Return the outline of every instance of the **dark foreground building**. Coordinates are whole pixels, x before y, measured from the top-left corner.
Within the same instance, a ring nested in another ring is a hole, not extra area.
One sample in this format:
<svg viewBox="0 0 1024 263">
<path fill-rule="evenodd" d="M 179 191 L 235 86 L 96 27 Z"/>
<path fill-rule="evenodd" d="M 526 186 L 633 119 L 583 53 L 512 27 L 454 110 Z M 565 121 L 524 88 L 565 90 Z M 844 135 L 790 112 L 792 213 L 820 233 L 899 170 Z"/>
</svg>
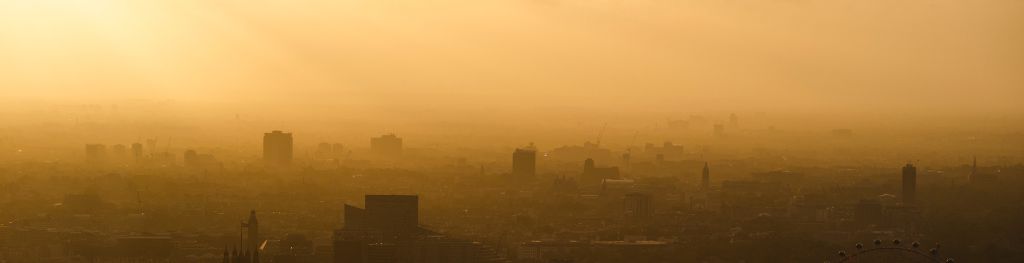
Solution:
<svg viewBox="0 0 1024 263">
<path fill-rule="evenodd" d="M 364 209 L 346 205 L 344 211 L 344 226 L 334 232 L 334 255 L 333 262 L 340 263 L 412 262 L 441 263 L 501 262 L 495 252 L 476 242 L 455 239 L 418 227 L 418 196 L 408 195 L 366 195 Z"/>
</svg>

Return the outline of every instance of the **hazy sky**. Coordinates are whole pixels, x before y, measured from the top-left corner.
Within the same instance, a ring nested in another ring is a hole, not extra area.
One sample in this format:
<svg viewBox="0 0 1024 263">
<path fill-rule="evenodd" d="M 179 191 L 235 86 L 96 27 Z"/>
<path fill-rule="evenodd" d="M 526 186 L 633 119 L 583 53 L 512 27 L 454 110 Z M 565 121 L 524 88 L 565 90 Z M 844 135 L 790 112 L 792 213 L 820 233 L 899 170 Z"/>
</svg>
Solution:
<svg viewBox="0 0 1024 263">
<path fill-rule="evenodd" d="M 68 101 L 127 99 L 167 99 L 243 105 L 268 102 L 302 105 L 342 105 L 377 108 L 454 107 L 545 107 L 742 110 L 809 109 L 850 111 L 895 110 L 914 112 L 971 111 L 1008 114 L 1024 113 L 1024 0 L 865 1 L 861 0 L 641 0 L 637 1 L 477 0 L 148 0 L 0 0 L 0 96 L 10 99 L 42 99 Z"/>
</svg>

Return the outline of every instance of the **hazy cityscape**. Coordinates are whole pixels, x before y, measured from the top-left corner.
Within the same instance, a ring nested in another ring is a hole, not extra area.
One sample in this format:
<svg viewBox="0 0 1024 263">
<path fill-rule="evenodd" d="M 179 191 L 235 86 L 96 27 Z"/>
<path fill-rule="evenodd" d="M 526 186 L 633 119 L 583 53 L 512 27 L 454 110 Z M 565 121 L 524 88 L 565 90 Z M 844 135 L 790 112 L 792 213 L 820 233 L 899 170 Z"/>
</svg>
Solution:
<svg viewBox="0 0 1024 263">
<path fill-rule="evenodd" d="M 468 0 L 302 1 L 155 0 L 0 0 L 0 263 L 205 263 L 527 263 L 1024 262 L 1024 48 L 1024 2 L 1009 0 L 948 1 L 758 0 L 714 1 Z"/>
<path fill-rule="evenodd" d="M 578 143 L 552 144 L 524 143 L 465 146 L 441 141 L 426 143 L 397 132 L 372 135 L 361 141 L 341 140 L 350 136 L 306 135 L 284 129 L 247 133 L 223 144 L 198 144 L 219 132 L 240 132 L 266 125 L 230 114 L 219 125 L 170 127 L 121 118 L 125 111 L 148 111 L 143 103 L 133 106 L 53 107 L 52 114 L 81 117 L 47 120 L 45 131 L 34 127 L 8 127 L 3 130 L 0 223 L 0 257 L 9 262 L 690 262 L 840 262 L 839 250 L 850 254 L 876 247 L 903 247 L 943 261 L 953 257 L 986 262 L 1014 262 L 1022 259 L 1022 176 L 1020 132 L 936 131 L 928 139 L 848 128 L 800 130 L 773 124 L 766 114 L 689 114 L 630 132 L 611 123 L 583 122 L 577 124 Z M 859 257 L 862 261 L 878 256 L 885 263 L 901 254 L 882 250 Z M 147 134 L 123 140 L 121 133 Z"/>
</svg>

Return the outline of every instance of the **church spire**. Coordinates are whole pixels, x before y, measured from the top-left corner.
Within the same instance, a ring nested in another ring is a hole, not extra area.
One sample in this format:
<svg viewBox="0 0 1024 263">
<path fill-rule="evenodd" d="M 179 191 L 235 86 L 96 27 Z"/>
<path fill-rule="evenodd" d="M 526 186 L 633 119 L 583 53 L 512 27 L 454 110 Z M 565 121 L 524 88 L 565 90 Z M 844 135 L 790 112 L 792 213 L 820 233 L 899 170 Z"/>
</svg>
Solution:
<svg viewBox="0 0 1024 263">
<path fill-rule="evenodd" d="M 258 262 L 259 252 L 258 254 L 259 247 L 262 241 L 260 237 L 259 230 L 259 225 L 255 210 L 254 209 L 250 211 L 250 215 L 248 221 L 244 223 L 247 231 L 246 235 L 247 243 L 243 243 L 244 248 L 247 254 L 246 257 L 246 261 L 253 262 Z"/>
</svg>

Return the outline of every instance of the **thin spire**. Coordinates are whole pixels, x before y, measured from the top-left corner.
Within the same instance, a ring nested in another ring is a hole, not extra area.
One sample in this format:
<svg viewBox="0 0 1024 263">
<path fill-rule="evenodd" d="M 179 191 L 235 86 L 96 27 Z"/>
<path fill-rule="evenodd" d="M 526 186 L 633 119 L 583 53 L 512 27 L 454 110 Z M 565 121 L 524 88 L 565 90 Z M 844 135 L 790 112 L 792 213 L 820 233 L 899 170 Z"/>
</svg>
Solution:
<svg viewBox="0 0 1024 263">
<path fill-rule="evenodd" d="M 977 159 L 976 154 L 974 157 L 973 155 L 973 160 L 971 172 L 969 175 L 968 180 L 969 183 L 973 183 L 975 178 L 977 175 Z"/>
</svg>

